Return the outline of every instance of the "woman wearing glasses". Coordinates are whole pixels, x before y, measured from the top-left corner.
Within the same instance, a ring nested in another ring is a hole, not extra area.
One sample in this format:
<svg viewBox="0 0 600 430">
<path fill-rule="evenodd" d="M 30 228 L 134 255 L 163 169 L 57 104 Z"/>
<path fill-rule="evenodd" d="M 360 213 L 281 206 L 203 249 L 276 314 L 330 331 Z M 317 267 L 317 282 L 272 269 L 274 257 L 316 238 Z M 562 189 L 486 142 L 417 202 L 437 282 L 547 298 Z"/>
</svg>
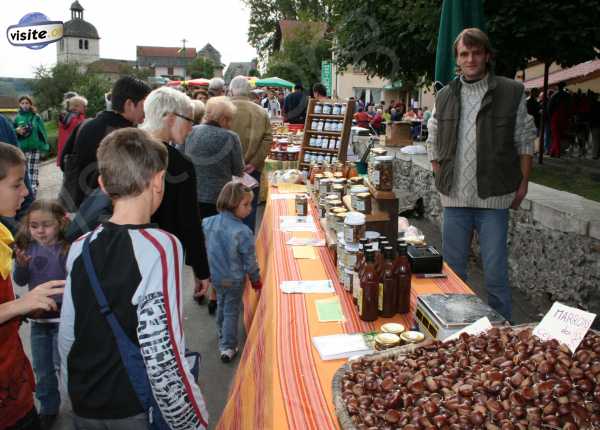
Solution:
<svg viewBox="0 0 600 430">
<path fill-rule="evenodd" d="M 166 87 L 161 87 L 151 92 L 145 100 L 144 104 L 145 114 L 145 121 L 141 127 L 165 144 L 168 150 L 168 162 L 165 183 L 164 197 L 161 204 L 152 217 L 152 222 L 157 224 L 161 228 L 173 234 L 181 241 L 185 251 L 186 261 L 193 269 L 196 281 L 196 290 L 204 290 L 208 288 L 209 282 L 209 271 L 203 234 L 201 226 L 201 221 L 197 211 L 196 178 L 194 167 L 189 158 L 176 149 L 174 145 L 183 145 L 194 124 L 192 103 L 188 96 L 176 90 Z"/>
</svg>

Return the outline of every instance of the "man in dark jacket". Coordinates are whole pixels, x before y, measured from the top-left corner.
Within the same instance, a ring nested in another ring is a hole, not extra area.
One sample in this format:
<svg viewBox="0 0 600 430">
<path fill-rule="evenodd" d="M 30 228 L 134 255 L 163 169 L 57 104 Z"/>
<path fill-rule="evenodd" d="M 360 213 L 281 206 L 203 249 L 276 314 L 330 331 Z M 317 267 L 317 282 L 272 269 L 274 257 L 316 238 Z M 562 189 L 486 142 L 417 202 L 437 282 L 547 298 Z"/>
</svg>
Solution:
<svg viewBox="0 0 600 430">
<path fill-rule="evenodd" d="M 443 254 L 447 263 L 463 280 L 467 280 L 467 266 L 473 229 L 478 233 L 489 305 L 510 321 L 511 315 L 511 293 L 508 281 L 508 257 L 507 244 L 509 208 L 518 209 L 527 192 L 535 135 L 535 128 L 532 117 L 528 115 L 523 85 L 513 80 L 495 76 L 489 66 L 493 52 L 486 34 L 474 27 L 461 32 L 455 41 L 454 48 L 457 65 L 460 69 L 460 78 L 452 81 L 437 94 L 435 112 L 429 122 L 429 156 L 443 207 Z"/>
<path fill-rule="evenodd" d="M 71 211 L 79 207 L 82 201 L 98 187 L 97 179 L 98 175 L 96 153 L 98 147 L 102 139 L 111 132 L 117 129 L 128 127 L 134 127 L 143 122 L 144 118 L 144 100 L 151 90 L 147 84 L 140 80 L 131 76 L 124 76 L 115 82 L 111 94 L 112 110 L 99 113 L 94 119 L 85 122 L 75 129 L 65 144 L 60 165 L 61 169 L 65 172 L 65 157 L 73 154 L 75 162 L 79 188 L 77 195 L 67 196 L 61 194 L 61 202 Z"/>
<path fill-rule="evenodd" d="M 305 120 L 308 101 L 303 92 L 303 87 L 301 83 L 296 83 L 293 93 L 287 95 L 284 102 L 283 111 L 287 122 L 294 124 L 304 124 Z"/>
</svg>

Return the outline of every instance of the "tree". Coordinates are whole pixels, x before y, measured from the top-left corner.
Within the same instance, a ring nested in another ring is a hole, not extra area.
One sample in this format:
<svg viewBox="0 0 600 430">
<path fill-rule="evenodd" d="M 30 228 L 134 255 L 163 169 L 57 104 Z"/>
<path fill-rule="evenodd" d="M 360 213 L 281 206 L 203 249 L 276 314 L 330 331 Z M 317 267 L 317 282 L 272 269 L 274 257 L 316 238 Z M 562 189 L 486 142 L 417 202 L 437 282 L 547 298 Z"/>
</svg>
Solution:
<svg viewBox="0 0 600 430">
<path fill-rule="evenodd" d="M 188 66 L 187 71 L 192 79 L 201 78 L 211 79 L 214 75 L 215 65 L 213 61 L 209 59 L 202 57 L 198 57 L 191 62 Z"/>
<path fill-rule="evenodd" d="M 321 78 L 321 61 L 331 59 L 331 44 L 329 40 L 316 38 L 308 28 L 298 31 L 294 38 L 286 41 L 282 49 L 269 57 L 269 62 L 267 65 L 267 76 L 276 76 L 292 82 L 301 82 L 306 86 L 319 82 Z"/>
<path fill-rule="evenodd" d="M 394 80 L 398 79 L 415 82 L 423 78 L 432 80 L 435 61 L 435 52 L 441 0 L 405 0 L 393 2 L 384 2 L 377 0 L 366 0 L 361 2 L 339 2 L 337 9 L 337 18 L 334 49 L 334 57 L 336 64 L 342 68 L 355 65 L 361 66 L 370 75 L 377 75 Z"/>
<path fill-rule="evenodd" d="M 74 87 L 74 89 L 77 93 L 87 97 L 88 103 L 86 110 L 86 115 L 89 117 L 94 117 L 97 113 L 106 109 L 105 98 L 105 94 L 111 90 L 111 83 L 109 79 L 99 74 L 85 74 L 79 84 Z"/>
<path fill-rule="evenodd" d="M 280 34 L 278 30 L 279 21 L 284 20 L 317 21 L 326 23 L 330 26 L 334 20 L 334 6 L 337 1 L 343 2 L 343 0 L 244 0 L 244 2 L 250 10 L 250 20 L 248 32 L 248 40 L 251 45 L 257 49 L 260 57 L 264 59 L 274 52 L 274 48 L 280 41 Z"/>
<path fill-rule="evenodd" d="M 33 94 L 36 100 L 38 110 L 43 111 L 50 108 L 60 109 L 64 94 L 69 91 L 76 91 L 75 88 L 83 81 L 83 76 L 79 70 L 79 65 L 75 64 L 58 64 L 51 68 L 40 66 L 35 70 L 35 78 L 32 82 Z"/>
</svg>

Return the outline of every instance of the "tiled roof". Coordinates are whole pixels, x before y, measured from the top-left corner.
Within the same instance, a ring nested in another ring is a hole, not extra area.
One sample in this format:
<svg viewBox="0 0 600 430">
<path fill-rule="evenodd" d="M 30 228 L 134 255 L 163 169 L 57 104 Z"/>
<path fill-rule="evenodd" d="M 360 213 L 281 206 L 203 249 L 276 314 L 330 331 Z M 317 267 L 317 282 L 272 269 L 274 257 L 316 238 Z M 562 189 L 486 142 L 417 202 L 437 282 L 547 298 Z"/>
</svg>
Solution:
<svg viewBox="0 0 600 430">
<path fill-rule="evenodd" d="M 572 67 L 560 70 L 549 74 L 548 81 L 548 85 L 554 85 L 564 81 L 567 83 L 576 83 L 568 81 L 581 81 L 586 80 L 586 77 L 590 77 L 600 74 L 600 59 L 596 60 L 592 60 L 578 64 Z M 544 79 L 543 76 L 536 78 L 525 81 L 524 84 L 527 89 L 534 88 L 542 88 Z"/>
<path fill-rule="evenodd" d="M 180 47 L 166 47 L 144 46 L 137 46 L 136 50 L 138 58 L 141 57 L 169 57 L 192 58 L 196 58 L 196 48 L 185 48 L 185 53 L 179 54 Z"/>
</svg>

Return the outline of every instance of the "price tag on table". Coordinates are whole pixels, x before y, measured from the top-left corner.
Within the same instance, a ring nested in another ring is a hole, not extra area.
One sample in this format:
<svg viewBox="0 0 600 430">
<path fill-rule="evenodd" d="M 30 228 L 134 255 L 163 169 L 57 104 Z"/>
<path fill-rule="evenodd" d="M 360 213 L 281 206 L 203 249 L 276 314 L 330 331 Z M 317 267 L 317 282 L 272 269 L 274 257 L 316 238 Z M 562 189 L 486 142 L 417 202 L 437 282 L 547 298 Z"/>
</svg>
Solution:
<svg viewBox="0 0 600 430">
<path fill-rule="evenodd" d="M 444 342 L 454 340 L 459 338 L 462 333 L 466 333 L 470 335 L 475 336 L 480 334 L 492 328 L 491 322 L 489 321 L 488 317 L 483 317 L 468 326 L 444 339 Z"/>
<path fill-rule="evenodd" d="M 555 339 L 560 342 L 568 346 L 570 350 L 574 353 L 594 321 L 596 314 L 591 313 L 556 302 L 555 302 L 551 308 L 534 330 L 532 334 L 543 340 Z"/>
</svg>

